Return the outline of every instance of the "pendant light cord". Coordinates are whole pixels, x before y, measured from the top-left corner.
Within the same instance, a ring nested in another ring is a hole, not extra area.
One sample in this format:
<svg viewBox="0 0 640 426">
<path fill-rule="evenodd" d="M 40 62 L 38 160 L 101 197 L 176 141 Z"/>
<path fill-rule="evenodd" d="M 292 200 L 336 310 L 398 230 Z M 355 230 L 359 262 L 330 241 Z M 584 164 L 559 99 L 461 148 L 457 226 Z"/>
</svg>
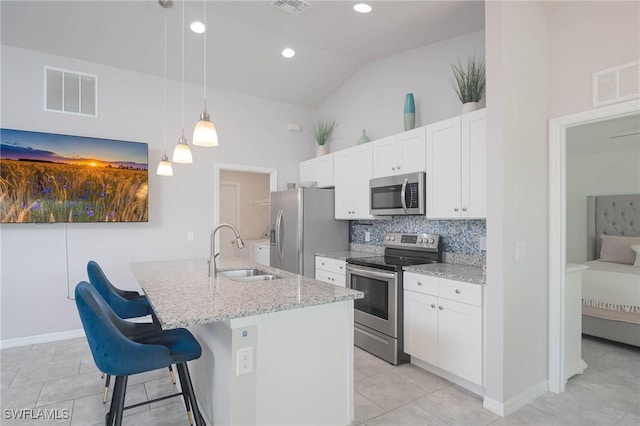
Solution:
<svg viewBox="0 0 640 426">
<path fill-rule="evenodd" d="M 165 15 L 164 22 L 164 99 L 163 103 L 164 123 L 163 127 L 164 139 L 164 143 L 165 157 L 167 153 L 166 125 L 167 117 L 166 109 L 167 87 L 167 20 Z"/>
<path fill-rule="evenodd" d="M 203 19 L 205 28 L 204 39 L 204 45 L 203 43 L 204 48 L 203 73 L 203 83 L 204 81 L 203 88 L 204 86 L 203 92 L 204 108 L 206 112 L 206 72 L 207 52 L 207 48 L 206 44 L 207 40 L 207 33 L 208 31 L 207 24 L 206 1 L 207 0 L 203 0 L 204 8 L 204 15 Z"/>
<path fill-rule="evenodd" d="M 181 69 L 181 119 L 182 135 L 184 138 L 184 65 L 185 59 L 184 61 L 185 53 L 184 29 L 185 15 L 185 0 L 183 0 L 182 3 L 182 46 Z"/>
</svg>

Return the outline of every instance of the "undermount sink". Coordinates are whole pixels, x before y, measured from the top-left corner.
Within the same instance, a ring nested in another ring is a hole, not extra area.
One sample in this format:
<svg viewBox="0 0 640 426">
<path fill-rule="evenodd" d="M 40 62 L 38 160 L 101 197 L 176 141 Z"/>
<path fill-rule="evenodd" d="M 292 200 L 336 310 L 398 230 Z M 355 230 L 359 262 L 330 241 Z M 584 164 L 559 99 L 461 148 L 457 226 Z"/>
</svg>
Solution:
<svg viewBox="0 0 640 426">
<path fill-rule="evenodd" d="M 261 281 L 272 280 L 281 278 L 281 277 L 270 274 L 267 272 L 259 269 L 251 268 L 249 269 L 238 269 L 218 271 L 218 275 L 220 275 L 235 281 Z"/>
</svg>

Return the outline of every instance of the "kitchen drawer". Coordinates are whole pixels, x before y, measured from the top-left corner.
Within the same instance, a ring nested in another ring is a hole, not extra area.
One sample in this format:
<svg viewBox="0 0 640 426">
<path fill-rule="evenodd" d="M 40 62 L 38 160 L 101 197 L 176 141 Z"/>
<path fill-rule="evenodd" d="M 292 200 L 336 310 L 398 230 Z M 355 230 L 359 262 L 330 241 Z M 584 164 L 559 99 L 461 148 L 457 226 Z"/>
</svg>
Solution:
<svg viewBox="0 0 640 426">
<path fill-rule="evenodd" d="M 315 264 L 316 269 L 320 269 L 326 271 L 344 275 L 346 274 L 346 262 L 343 260 L 341 260 L 317 256 L 316 255 Z"/>
<path fill-rule="evenodd" d="M 480 285 L 467 283 L 440 278 L 439 281 L 439 297 L 442 298 L 456 301 L 467 304 L 482 307 L 482 286 Z"/>
<path fill-rule="evenodd" d="M 331 284 L 337 285 L 342 287 L 346 286 L 345 278 L 345 274 L 334 273 L 318 269 L 316 269 L 316 274 L 315 279 L 321 281 Z"/>
<path fill-rule="evenodd" d="M 403 276 L 403 280 L 404 289 L 414 291 L 420 293 L 429 295 L 438 296 L 438 286 L 439 278 L 433 276 L 417 274 L 413 273 L 405 272 Z"/>
</svg>

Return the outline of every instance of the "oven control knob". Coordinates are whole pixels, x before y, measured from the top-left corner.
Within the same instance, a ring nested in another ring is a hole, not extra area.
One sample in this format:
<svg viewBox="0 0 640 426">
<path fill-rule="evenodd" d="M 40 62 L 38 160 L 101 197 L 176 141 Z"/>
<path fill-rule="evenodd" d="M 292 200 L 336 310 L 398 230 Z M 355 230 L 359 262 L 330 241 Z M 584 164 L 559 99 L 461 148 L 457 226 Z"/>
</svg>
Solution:
<svg viewBox="0 0 640 426">
<path fill-rule="evenodd" d="M 434 242 L 434 239 L 432 238 L 431 240 L 430 238 L 428 242 L 431 244 L 435 243 Z"/>
<path fill-rule="evenodd" d="M 418 238 L 417 241 L 417 243 L 422 243 L 423 242 L 422 238 Z"/>
<path fill-rule="evenodd" d="M 390 237 L 391 241 L 395 241 L 395 236 L 392 236 Z"/>
<path fill-rule="evenodd" d="M 390 241 L 390 236 L 386 236 L 385 239 L 388 241 Z"/>
</svg>

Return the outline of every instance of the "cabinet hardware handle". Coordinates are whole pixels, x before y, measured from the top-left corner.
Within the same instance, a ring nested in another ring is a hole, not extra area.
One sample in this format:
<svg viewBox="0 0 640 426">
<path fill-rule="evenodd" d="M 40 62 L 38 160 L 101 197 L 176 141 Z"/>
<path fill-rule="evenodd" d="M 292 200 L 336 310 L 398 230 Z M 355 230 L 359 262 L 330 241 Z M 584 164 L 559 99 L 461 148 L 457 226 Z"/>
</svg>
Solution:
<svg viewBox="0 0 640 426">
<path fill-rule="evenodd" d="M 459 209 L 460 208 L 456 207 L 454 209 L 455 212 L 459 211 Z"/>
<path fill-rule="evenodd" d="M 401 168 L 401 166 L 397 166 L 397 170 L 400 170 Z"/>
<path fill-rule="evenodd" d="M 439 306 L 439 310 L 444 310 L 443 306 Z"/>
<path fill-rule="evenodd" d="M 431 304 L 431 308 L 435 308 L 436 305 L 435 304 Z"/>
<path fill-rule="evenodd" d="M 321 263 L 324 267 L 325 263 L 324 262 Z"/>
<path fill-rule="evenodd" d="M 422 286 L 422 282 L 418 281 L 417 284 L 418 286 Z"/>
<path fill-rule="evenodd" d="M 467 211 L 467 208 L 465 207 L 462 208 L 463 211 Z"/>
<path fill-rule="evenodd" d="M 455 292 L 456 294 L 460 294 L 461 293 L 460 289 L 456 289 Z"/>
<path fill-rule="evenodd" d="M 396 170 L 396 168 L 394 167 L 392 167 L 392 170 Z"/>
</svg>

